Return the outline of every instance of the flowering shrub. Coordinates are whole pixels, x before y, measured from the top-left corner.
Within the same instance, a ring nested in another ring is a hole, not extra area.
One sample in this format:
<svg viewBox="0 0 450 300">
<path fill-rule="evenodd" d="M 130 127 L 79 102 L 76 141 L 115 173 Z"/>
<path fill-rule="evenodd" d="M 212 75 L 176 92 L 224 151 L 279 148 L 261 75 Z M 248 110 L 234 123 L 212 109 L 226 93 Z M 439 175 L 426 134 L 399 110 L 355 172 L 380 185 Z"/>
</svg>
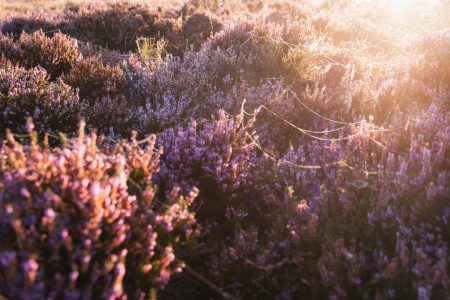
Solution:
<svg viewBox="0 0 450 300">
<path fill-rule="evenodd" d="M 137 49 L 135 40 L 139 37 L 154 38 L 159 38 L 164 37 L 169 40 L 171 44 L 168 51 L 179 56 L 183 51 L 183 41 L 174 20 L 162 18 L 160 11 L 150 9 L 148 6 L 121 2 L 120 3 L 104 5 L 96 4 L 85 5 L 74 11 L 66 11 L 65 16 L 64 32 L 80 40 L 111 49 L 123 52 L 134 51 Z"/>
<path fill-rule="evenodd" d="M 14 63 L 29 68 L 40 66 L 48 71 L 51 80 L 54 80 L 64 73 L 68 73 L 72 68 L 79 56 L 77 46 L 77 42 L 64 34 L 57 33 L 51 38 L 47 37 L 41 29 L 32 34 L 23 33 L 16 43 L 11 36 L 0 35 L 0 48 L 5 56 Z"/>
<path fill-rule="evenodd" d="M 166 61 L 153 71 L 146 67 L 133 64 L 133 76 L 140 79 L 134 92 L 137 102 L 143 103 L 140 122 L 151 129 L 155 126 L 165 127 L 184 122 L 191 116 L 201 119 L 210 115 L 217 109 L 221 108 L 236 115 L 244 98 L 252 110 L 263 104 L 269 106 L 276 105 L 286 108 L 285 98 L 286 90 L 282 76 L 287 75 L 286 82 L 295 86 L 297 90 L 309 82 L 319 78 L 321 65 L 318 59 L 310 52 L 302 50 L 302 45 L 291 48 L 281 41 L 275 40 L 278 35 L 289 37 L 288 42 L 313 41 L 313 32 L 310 37 L 307 33 L 292 35 L 298 30 L 305 29 L 308 25 L 297 23 L 285 31 L 261 24 L 256 21 L 248 21 L 229 29 L 223 30 L 211 38 L 199 52 L 187 51 L 182 60 L 175 58 Z M 290 110 L 293 115 L 300 112 Z"/>
<path fill-rule="evenodd" d="M 0 48 L 3 54 L 2 63 L 3 84 L 2 97 L 7 102 L 2 102 L 4 119 L 3 124 L 7 127 L 23 126 L 27 116 L 31 116 L 39 123 L 40 129 L 71 132 L 76 128 L 79 118 L 85 117 L 89 124 L 89 128 L 97 128 L 106 133 L 116 133 L 119 137 L 122 133 L 126 136 L 132 132 L 127 125 L 131 116 L 122 116 L 129 112 L 130 102 L 123 99 L 126 88 L 126 78 L 122 69 L 117 65 L 112 66 L 103 62 L 100 56 L 90 56 L 84 57 L 80 54 L 77 41 L 64 34 L 57 33 L 51 38 L 47 37 L 41 30 L 30 35 L 24 32 L 16 42 L 11 36 L 0 35 Z M 13 67 L 14 63 L 23 67 Z"/>
<path fill-rule="evenodd" d="M 183 33 L 184 37 L 188 42 L 188 44 L 193 45 L 195 49 L 199 49 L 210 36 L 212 34 L 214 34 L 222 30 L 223 26 L 218 18 L 210 14 L 198 12 L 196 12 L 187 19 L 183 26 Z"/>
<path fill-rule="evenodd" d="M 41 298 L 202 299 L 387 299 L 446 299 L 450 296 L 449 260 L 450 176 L 449 28 L 442 11 L 435 11 L 435 21 L 424 15 L 420 27 L 410 21 L 402 23 L 386 13 L 386 22 L 379 21 L 381 11 L 372 6 L 345 6 L 344 1 L 330 1 L 322 8 L 287 0 L 277 2 L 194 0 L 177 9 L 156 9 L 130 3 L 73 5 L 60 12 L 17 15 L 0 22 L 0 130 L 10 129 L 0 152 L 0 295 L 13 299 Z M 76 139 L 51 134 L 62 129 L 72 138 L 81 118 L 85 119 Z M 32 116 L 37 130 L 25 121 Z M 133 133 L 130 142 L 118 140 Z M 53 28 L 65 33 L 44 32 Z"/>
<path fill-rule="evenodd" d="M 56 82 L 49 82 L 49 77 L 46 71 L 39 67 L 27 70 L 14 64 L 3 57 L 0 60 L 0 108 L 2 112 L 0 116 L 0 128 L 6 129 L 7 128 L 13 129 L 16 133 L 26 132 L 25 127 L 27 117 L 33 117 L 38 123 L 37 131 L 40 133 L 47 131 L 59 132 L 60 130 L 70 132 L 75 130 L 79 119 L 86 111 L 87 106 L 85 102 L 81 101 L 71 88 L 60 80 Z"/>
<path fill-rule="evenodd" d="M 200 192 L 196 207 L 200 207 L 197 217 L 201 219 L 205 218 L 216 220 L 223 217 L 230 198 L 236 195 L 232 193 L 245 181 L 248 170 L 253 166 L 249 162 L 250 152 L 255 149 L 255 144 L 249 140 L 246 133 L 253 125 L 255 118 L 249 120 L 243 125 L 243 114 L 235 118 L 228 118 L 221 109 L 218 119 L 213 118 L 210 122 L 203 121 L 197 128 L 197 123 L 193 119 L 186 130 L 179 126 L 163 131 L 159 136 L 159 142 L 166 152 L 162 155 L 161 171 L 156 178 L 156 183 L 178 182 L 183 190 L 188 191 L 198 186 Z"/>
<path fill-rule="evenodd" d="M 192 196 L 184 199 L 175 188 L 163 199 L 155 199 L 155 190 L 150 179 L 158 170 L 160 151 L 154 149 L 155 136 L 150 137 L 146 150 L 141 150 L 133 137 L 130 143 L 112 145 L 106 143 L 94 133 L 84 137 L 84 121 L 80 125 L 78 139 L 63 140 L 65 147 L 49 149 L 47 138 L 39 145 L 33 123 L 28 122 L 27 126 L 31 139 L 31 144 L 25 147 L 15 140 L 11 133 L 7 134 L 8 144 L 4 144 L 0 153 L 0 196 L 2 200 L 0 230 L 3 242 L 0 248 L 0 292 L 8 297 L 24 299 L 49 297 L 77 299 L 82 296 L 89 299 L 106 298 L 113 299 L 127 297 L 155 297 L 155 292 L 165 286 L 173 272 L 181 272 L 183 264 L 174 260 L 174 250 L 189 239 L 194 221 L 185 204 L 194 201 Z"/>
<path fill-rule="evenodd" d="M 79 90 L 79 97 L 82 99 L 89 99 L 91 103 L 100 97 L 112 96 L 120 95 L 125 89 L 126 79 L 122 70 L 117 66 L 111 66 L 103 63 L 100 57 L 87 57 L 87 58 L 77 61 L 70 73 L 63 75 L 61 78 L 64 82 Z"/>
<path fill-rule="evenodd" d="M 23 32 L 31 34 L 37 31 L 41 30 L 48 35 L 52 36 L 54 32 L 58 30 L 58 25 L 61 21 L 56 14 L 47 11 L 45 12 L 38 12 L 25 15 L 14 15 L 4 20 L 0 20 L 0 25 L 1 33 L 5 35 L 8 34 L 12 34 L 16 38 L 20 37 Z"/>
<path fill-rule="evenodd" d="M 222 108 L 232 113 L 237 113 L 244 98 L 252 104 L 251 108 L 255 108 L 258 103 L 267 100 L 268 104 L 280 98 L 275 94 L 282 88 L 279 82 L 261 82 L 259 86 L 251 86 L 245 79 L 245 73 L 237 67 L 244 59 L 237 57 L 232 49 L 224 51 L 220 49 L 212 50 L 206 46 L 199 52 L 187 52 L 183 60 L 169 60 L 166 64 L 149 74 L 149 69 L 137 66 L 135 78 L 142 78 L 133 93 L 143 105 L 139 116 L 140 123 L 149 128 L 158 127 L 166 128 L 181 123 L 186 124 L 190 116 L 199 119 L 208 117 L 218 109 Z"/>
<path fill-rule="evenodd" d="M 0 29 L 3 34 L 11 33 L 15 36 L 19 36 L 23 32 L 31 34 L 40 30 L 52 37 L 54 32 L 59 30 L 81 41 L 121 52 L 136 51 L 136 38 L 142 37 L 149 38 L 165 38 L 170 41 L 169 52 L 175 55 L 182 55 L 184 48 L 184 41 L 181 34 L 181 28 L 173 18 L 167 16 L 163 10 L 150 8 L 149 6 L 124 2 L 114 4 L 94 3 L 73 7 L 69 6 L 64 12 L 58 14 L 54 13 L 35 13 L 25 16 L 12 16 L 0 23 Z"/>
<path fill-rule="evenodd" d="M 306 296 L 312 298 L 334 297 L 339 298 L 393 298 L 398 297 L 417 298 L 423 293 L 427 295 L 449 294 L 447 243 L 450 232 L 444 228 L 449 212 L 448 199 L 450 195 L 448 145 L 449 115 L 439 115 L 435 106 L 422 113 L 410 112 L 424 121 L 411 124 L 402 132 L 397 128 L 405 128 L 408 120 L 399 113 L 389 131 L 379 131 L 373 123 L 363 123 L 350 129 L 351 139 L 342 142 L 336 141 L 329 142 L 313 141 L 308 137 L 300 138 L 298 147 L 292 147 L 277 160 L 262 157 L 249 159 L 255 165 L 250 169 L 245 183 L 237 193 L 237 200 L 226 211 L 227 220 L 221 223 L 219 227 L 234 226 L 234 232 L 222 241 L 223 245 L 211 257 L 205 271 L 222 286 L 228 286 L 233 293 L 244 298 L 274 297 L 288 299 Z M 418 132 L 428 132 L 426 137 Z M 314 166 L 305 169 L 300 166 Z"/>
<path fill-rule="evenodd" d="M 245 69 L 248 77 L 257 83 L 264 78 L 274 78 L 287 77 L 286 80 L 291 84 L 301 84 L 305 82 L 304 80 L 296 81 L 291 82 L 290 78 L 293 71 L 299 76 L 304 76 L 300 79 L 313 80 L 315 76 L 305 63 L 309 58 L 305 55 L 299 55 L 295 56 L 304 44 L 313 40 L 315 34 L 312 28 L 308 27 L 308 24 L 294 23 L 282 28 L 274 24 L 264 24 L 258 20 L 253 20 L 240 23 L 233 27 L 228 28 L 213 38 L 210 44 L 212 49 L 220 48 L 225 49 L 233 48 L 237 56 L 245 60 Z M 307 63 L 313 64 L 313 60 Z"/>
</svg>

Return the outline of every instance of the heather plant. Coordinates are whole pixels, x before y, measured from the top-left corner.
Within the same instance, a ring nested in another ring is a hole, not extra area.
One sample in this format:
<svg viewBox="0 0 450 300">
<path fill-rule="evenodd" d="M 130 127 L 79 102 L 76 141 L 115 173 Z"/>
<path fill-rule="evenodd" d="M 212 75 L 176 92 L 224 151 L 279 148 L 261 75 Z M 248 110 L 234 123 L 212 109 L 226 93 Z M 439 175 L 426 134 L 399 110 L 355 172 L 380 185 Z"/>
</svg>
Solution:
<svg viewBox="0 0 450 300">
<path fill-rule="evenodd" d="M 313 28 L 306 22 L 295 22 L 285 26 L 281 26 L 273 24 L 265 24 L 258 20 L 252 20 L 241 22 L 224 30 L 213 38 L 210 43 L 212 49 L 220 48 L 225 50 L 233 48 L 237 55 L 246 59 L 248 64 L 244 66 L 247 73 L 251 76 L 260 76 L 254 81 L 259 82 L 259 79 L 285 76 L 285 72 L 289 73 L 294 66 L 297 67 L 296 73 L 304 73 L 309 80 L 315 80 L 317 75 L 313 71 L 313 66 L 309 69 L 301 66 L 301 59 L 309 60 L 309 64 L 314 65 L 314 60 L 310 58 L 307 54 L 295 56 L 292 52 L 296 51 L 303 52 L 302 46 L 307 45 L 315 39 L 315 33 Z M 299 84 L 305 83 L 300 81 L 294 83 Z"/>
<path fill-rule="evenodd" d="M 420 58 L 410 63 L 409 70 L 411 78 L 422 81 L 425 86 L 436 90 L 439 92 L 448 92 L 449 86 L 448 81 L 449 83 L 450 54 L 450 29 L 429 30 L 424 36 L 420 38 L 417 36 L 411 38 L 406 47 L 411 56 L 415 58 L 416 57 L 410 53 L 416 51 L 421 53 Z"/>
<path fill-rule="evenodd" d="M 411 37 L 409 41 L 405 42 L 405 54 L 390 60 L 390 64 L 373 64 L 370 72 L 366 72 L 358 84 L 353 85 L 351 89 L 355 99 L 360 102 L 363 98 L 366 103 L 360 103 L 363 111 L 374 114 L 376 119 L 380 124 L 393 118 L 393 113 L 397 108 L 405 112 L 411 105 L 411 99 L 415 99 L 420 109 L 424 109 L 433 104 L 448 108 L 448 61 L 447 57 L 448 47 L 446 43 L 448 31 L 442 30 L 428 32 L 425 39 L 421 40 L 416 37 Z M 417 53 L 419 48 L 422 54 Z"/>
<path fill-rule="evenodd" d="M 100 56 L 92 56 L 84 57 L 79 53 L 76 40 L 62 34 L 58 33 L 51 38 L 45 36 L 41 30 L 31 35 L 23 33 L 17 43 L 9 36 L 1 36 L 1 46 L 3 57 L 2 64 L 4 79 L 4 87 L 2 95 L 4 99 L 4 128 L 23 127 L 27 116 L 31 116 L 39 122 L 40 130 L 61 131 L 71 132 L 75 129 L 79 118 L 85 117 L 90 129 L 97 128 L 105 133 L 109 133 L 114 136 L 129 135 L 132 129 L 129 121 L 132 117 L 130 102 L 123 98 L 126 88 L 126 78 L 122 69 L 117 65 L 112 66 L 103 62 Z"/>
<path fill-rule="evenodd" d="M 14 38 L 19 38 L 23 32 L 31 34 L 37 31 L 41 30 L 48 35 L 51 36 L 58 30 L 58 25 L 61 21 L 57 14 L 46 11 L 47 12 L 40 12 L 32 13 L 25 15 L 13 15 L 5 19 L 0 21 L 0 25 L 1 33 L 5 35 L 12 34 Z"/>
<path fill-rule="evenodd" d="M 147 67 L 136 67 L 137 72 L 134 78 L 142 79 L 139 85 L 136 85 L 136 90 L 131 91 L 142 105 L 141 110 L 138 111 L 139 120 L 144 128 L 167 128 L 180 123 L 186 124 L 190 117 L 201 119 L 209 116 L 221 107 L 232 113 L 237 112 L 244 98 L 255 107 L 263 99 L 273 102 L 280 98 L 276 93 L 282 89 L 279 82 L 261 82 L 261 86 L 255 87 L 251 86 L 244 78 L 244 74 L 235 64 L 240 60 L 231 50 L 225 51 L 219 50 L 211 51 L 205 48 L 198 52 L 188 52 L 182 61 L 175 59 L 168 61 L 153 72 Z"/>
<path fill-rule="evenodd" d="M 187 206 L 194 200 L 194 193 L 183 199 L 176 187 L 163 198 L 155 198 L 156 189 L 150 180 L 158 170 L 160 151 L 154 148 L 155 136 L 148 137 L 146 150 L 141 149 L 133 136 L 131 141 L 113 145 L 94 134 L 84 136 L 84 120 L 80 124 L 78 138 L 70 140 L 63 137 L 61 148 L 49 148 L 47 136 L 41 143 L 37 139 L 37 133 L 33 130 L 34 124 L 30 121 L 26 124 L 31 143 L 23 147 L 9 132 L 0 152 L 1 206 L 0 232 L 3 242 L 0 247 L 0 292 L 7 297 L 18 299 L 43 298 L 88 299 L 155 298 L 157 290 L 163 289 L 173 272 L 181 272 L 183 264 L 175 260 L 174 251 L 187 242 L 193 232 L 194 219 Z"/>
<path fill-rule="evenodd" d="M 242 22 L 237 25 L 218 34 L 211 41 L 211 48 L 233 49 L 237 55 L 245 61 L 245 79 L 251 83 L 257 84 L 268 79 L 281 80 L 285 86 L 284 88 L 292 91 L 288 97 L 292 99 L 308 90 L 308 86 L 329 85 L 328 94 L 334 101 L 335 107 L 324 105 L 318 101 L 313 102 L 306 98 L 301 99 L 319 112 L 340 110 L 341 102 L 338 98 L 343 94 L 339 87 L 344 84 L 344 73 L 340 69 L 341 74 L 334 74 L 338 64 L 348 65 L 351 55 L 355 53 L 350 49 L 333 47 L 330 43 L 321 38 L 308 21 L 303 20 L 288 23 L 284 25 L 266 24 L 258 24 L 258 22 Z M 294 113 L 301 113 L 297 109 Z M 328 80 L 333 77 L 333 81 Z"/>
<path fill-rule="evenodd" d="M 222 109 L 217 119 L 213 116 L 211 121 L 203 120 L 199 125 L 193 118 L 185 130 L 179 126 L 165 130 L 158 137 L 158 142 L 165 150 L 167 154 L 163 154 L 161 166 L 162 170 L 157 176 L 156 183 L 178 182 L 182 191 L 189 191 L 196 187 L 200 190 L 198 198 L 194 207 L 198 208 L 197 218 L 217 221 L 224 216 L 226 207 L 231 204 L 229 199 L 235 197 L 234 191 L 245 182 L 248 170 L 253 166 L 249 162 L 249 155 L 255 147 L 255 143 L 248 138 L 247 131 L 252 128 L 255 118 L 249 119 L 244 125 L 243 114 L 239 115 L 235 118 L 229 118 Z"/>
<path fill-rule="evenodd" d="M 368 230 L 375 230 L 370 236 L 375 236 L 381 231 L 387 234 L 380 236 L 378 241 L 368 240 L 360 244 L 361 249 L 367 248 L 378 249 L 372 253 L 382 253 L 388 257 L 381 259 L 379 255 L 374 255 L 378 261 L 378 267 L 370 284 L 381 286 L 384 292 L 375 297 L 407 297 L 420 298 L 422 293 L 430 295 L 434 293 L 448 294 L 448 272 L 441 268 L 447 263 L 444 258 L 447 252 L 448 231 L 438 229 L 439 233 L 435 232 L 436 228 L 442 228 L 443 223 L 430 226 L 425 224 L 447 219 L 448 201 L 443 200 L 449 198 L 448 181 L 448 151 L 447 146 L 448 114 L 440 114 L 435 106 L 421 112 L 412 110 L 408 113 L 421 121 L 410 123 L 402 113 L 396 113 L 390 131 L 371 134 L 364 141 L 359 143 L 359 158 L 350 157 L 349 164 L 358 167 L 340 180 L 341 184 L 336 184 L 340 202 L 346 206 L 340 211 L 346 211 L 353 198 L 355 211 L 360 210 L 361 205 L 366 208 L 357 219 L 366 221 L 370 226 L 364 226 Z M 426 281 L 428 271 L 437 275 L 432 280 Z M 383 278 L 389 278 L 393 284 L 388 288 Z M 433 164 L 428 160 L 433 157 L 438 164 Z M 341 234 L 347 233 L 348 229 L 344 227 Z M 370 256 L 364 254 L 366 263 Z M 399 133 L 398 128 L 402 128 L 405 132 Z M 425 139 L 421 132 L 428 133 Z M 328 192 L 328 196 L 331 200 L 333 195 Z M 350 141 L 350 148 L 354 142 Z M 404 262 L 409 261 L 409 265 Z"/>
<path fill-rule="evenodd" d="M 183 36 L 187 41 L 188 45 L 193 45 L 195 50 L 199 50 L 200 48 L 212 34 L 214 34 L 222 30 L 223 26 L 219 19 L 210 13 L 202 12 L 196 12 L 188 17 L 186 21 L 183 24 Z"/>
<path fill-rule="evenodd" d="M 354 48 L 346 47 L 339 48 L 319 37 L 308 21 L 299 21 L 290 23 L 280 26 L 259 24 L 255 22 L 242 22 L 232 28 L 224 30 L 213 37 L 209 43 L 213 49 L 227 49 L 237 56 L 238 60 L 243 60 L 245 70 L 242 75 L 247 84 L 260 86 L 254 90 L 264 89 L 264 93 L 255 100 L 241 92 L 241 99 L 248 99 L 247 103 L 254 107 L 263 104 L 270 109 L 274 110 L 280 117 L 296 124 L 310 125 L 312 115 L 308 109 L 312 109 L 322 115 L 345 118 L 349 118 L 348 113 L 352 108 L 352 97 L 356 88 L 362 85 L 355 80 L 354 71 L 350 64 L 361 64 L 359 60 L 353 58 L 356 52 Z M 267 121 L 266 117 L 261 117 L 260 124 L 265 127 L 274 124 L 272 137 L 281 137 L 285 136 L 289 139 L 284 122 L 273 123 L 274 117 Z M 288 145 L 284 143 L 281 147 Z"/>
<path fill-rule="evenodd" d="M 0 126 L 4 131 L 7 127 L 18 133 L 22 133 L 26 132 L 25 126 L 27 117 L 33 117 L 38 123 L 37 131 L 41 134 L 49 130 L 54 132 L 63 131 L 71 132 L 75 130 L 79 118 L 86 113 L 87 104 L 83 101 L 80 101 L 77 95 L 72 88 L 60 80 L 54 82 L 50 82 L 48 73 L 39 66 L 28 70 L 22 67 L 15 65 L 10 61 L 1 56 L 0 63 L 0 107 L 2 112 L 0 116 Z"/>
<path fill-rule="evenodd" d="M 171 53 L 179 56 L 184 50 L 183 41 L 180 34 L 175 20 L 168 18 L 163 18 L 160 11 L 156 10 L 144 5 L 121 2 L 113 5 L 105 5 L 95 4 L 85 5 L 74 11 L 66 11 L 64 16 L 66 20 L 64 25 L 61 25 L 66 33 L 82 41 L 87 42 L 113 50 L 117 50 L 122 52 L 137 51 L 136 39 L 140 37 L 161 39 L 163 37 L 169 41 L 170 45 L 167 50 Z"/>
<path fill-rule="evenodd" d="M 223 286 L 228 286 L 231 292 L 244 298 L 259 298 L 263 297 L 289 299 L 300 297 L 317 298 L 333 297 L 338 298 L 419 298 L 423 295 L 448 295 L 448 247 L 449 233 L 444 224 L 448 218 L 449 181 L 448 134 L 449 123 L 448 114 L 442 115 L 435 106 L 426 111 L 409 113 L 422 121 L 411 123 L 400 113 L 396 114 L 396 120 L 388 130 L 381 130 L 371 122 L 352 126 L 347 133 L 352 137 L 345 141 L 311 141 L 311 137 L 302 137 L 298 147 L 292 147 L 277 159 L 270 151 L 260 158 L 256 156 L 250 160 L 254 164 L 241 190 L 237 191 L 237 196 L 247 200 L 234 202 L 235 206 L 227 208 L 226 216 L 235 229 L 211 257 L 207 273 Z M 406 135 L 397 129 L 406 127 Z M 431 162 L 430 157 L 436 158 L 436 163 Z M 418 132 L 430 133 L 426 137 Z M 415 183 L 413 188 L 409 185 L 411 181 Z"/>
<path fill-rule="evenodd" d="M 68 73 L 73 67 L 75 63 L 79 58 L 79 54 L 76 40 L 60 33 L 55 33 L 52 38 L 46 36 L 42 30 L 30 34 L 23 32 L 16 42 L 11 35 L 0 35 L 0 48 L 3 55 L 14 63 L 22 66 L 26 68 L 31 68 L 40 66 L 46 70 L 52 81 L 64 73 Z"/>
<path fill-rule="evenodd" d="M 269 10 L 266 17 L 266 22 L 273 22 L 277 23 L 284 24 L 293 19 L 298 20 L 306 19 L 313 16 L 318 12 L 311 7 L 303 3 L 295 1 L 275 1 L 267 4 Z"/>
<path fill-rule="evenodd" d="M 66 83 L 74 88 L 78 89 L 80 99 L 88 99 L 91 104 L 95 102 L 99 98 L 108 96 L 112 97 L 123 94 L 126 87 L 126 79 L 123 70 L 118 65 L 112 66 L 103 62 L 100 56 L 92 57 L 93 56 L 83 59 L 79 59 L 74 65 L 70 72 L 60 77 Z"/>
<path fill-rule="evenodd" d="M 187 115 L 199 119 L 208 116 L 220 107 L 233 114 L 239 111 L 241 103 L 245 98 L 251 110 L 264 103 L 267 107 L 277 104 L 282 107 L 286 91 L 285 82 L 295 86 L 297 90 L 309 82 L 314 82 L 322 76 L 322 64 L 307 47 L 302 45 L 292 46 L 287 44 L 296 41 L 313 41 L 313 36 L 306 33 L 291 35 L 296 29 L 303 28 L 303 24 L 297 24 L 289 29 L 276 28 L 249 21 L 218 33 L 205 44 L 199 52 L 187 51 L 182 60 L 175 58 L 168 60 L 155 69 L 133 63 L 133 77 L 139 78 L 140 86 L 136 86 L 137 91 L 133 91 L 143 104 L 141 122 L 149 127 L 159 126 L 164 128 L 188 120 Z M 283 36 L 288 37 L 293 40 L 283 41 Z M 288 76 L 284 81 L 283 75 Z"/>
<path fill-rule="evenodd" d="M 191 0 L 190 2 L 189 0 L 189 5 L 194 7 L 194 8 L 207 10 L 212 11 L 216 10 L 224 5 L 223 1 L 219 0 Z"/>
</svg>

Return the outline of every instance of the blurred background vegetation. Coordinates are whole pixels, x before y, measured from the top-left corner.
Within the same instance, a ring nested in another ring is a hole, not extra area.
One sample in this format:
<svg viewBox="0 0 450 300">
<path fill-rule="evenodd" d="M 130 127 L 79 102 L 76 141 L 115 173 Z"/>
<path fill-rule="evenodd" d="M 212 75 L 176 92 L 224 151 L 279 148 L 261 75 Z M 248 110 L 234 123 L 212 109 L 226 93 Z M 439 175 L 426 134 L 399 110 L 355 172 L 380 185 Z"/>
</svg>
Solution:
<svg viewBox="0 0 450 300">
<path fill-rule="evenodd" d="M 26 13 L 32 11 L 44 9 L 45 10 L 62 10 L 66 5 L 81 4 L 92 2 L 88 0 L 0 0 L 0 18 L 3 18 L 12 14 L 13 13 Z M 182 3 L 182 0 L 131 0 L 127 2 L 169 7 L 170 6 Z M 122 2 L 115 0 L 101 0 L 95 2 L 107 2 L 111 3 Z"/>
</svg>

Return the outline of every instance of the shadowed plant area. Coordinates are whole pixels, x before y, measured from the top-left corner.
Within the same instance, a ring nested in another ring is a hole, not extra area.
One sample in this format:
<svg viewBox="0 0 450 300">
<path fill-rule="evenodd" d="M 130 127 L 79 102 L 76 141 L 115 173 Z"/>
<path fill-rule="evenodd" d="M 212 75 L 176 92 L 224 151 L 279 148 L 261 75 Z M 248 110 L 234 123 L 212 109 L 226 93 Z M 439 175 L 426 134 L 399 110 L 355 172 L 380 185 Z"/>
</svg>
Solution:
<svg viewBox="0 0 450 300">
<path fill-rule="evenodd" d="M 150 1 L 5 1 L 0 4 L 0 299 L 449 299 L 450 295 L 450 32 L 448 0 L 420 1 L 290 1 L 201 0 L 164 2 Z"/>
</svg>

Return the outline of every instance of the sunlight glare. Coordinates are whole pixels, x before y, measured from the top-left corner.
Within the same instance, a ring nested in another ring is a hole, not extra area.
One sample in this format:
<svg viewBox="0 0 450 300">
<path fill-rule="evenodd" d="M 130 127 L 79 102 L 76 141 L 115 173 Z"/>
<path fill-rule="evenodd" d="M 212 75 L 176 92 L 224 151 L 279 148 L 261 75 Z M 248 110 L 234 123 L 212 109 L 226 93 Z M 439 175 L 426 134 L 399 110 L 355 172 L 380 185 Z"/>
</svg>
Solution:
<svg viewBox="0 0 450 300">
<path fill-rule="evenodd" d="M 426 8 L 430 10 L 440 1 L 438 0 L 353 0 L 353 2 L 358 3 L 374 3 L 372 2 L 378 3 L 380 7 L 385 7 L 396 13 L 403 13 L 411 9 L 413 9 L 419 6 L 422 8 Z"/>
<path fill-rule="evenodd" d="M 427 8 L 428 9 L 432 9 L 435 5 L 439 3 L 439 0 L 349 0 L 350 5 L 368 4 L 373 5 L 377 5 L 380 7 L 385 8 L 397 13 L 401 13 L 405 11 L 418 6 Z M 328 0 L 310 0 L 308 1 L 316 5 L 325 5 L 329 4 L 331 5 L 336 1 Z"/>
</svg>

